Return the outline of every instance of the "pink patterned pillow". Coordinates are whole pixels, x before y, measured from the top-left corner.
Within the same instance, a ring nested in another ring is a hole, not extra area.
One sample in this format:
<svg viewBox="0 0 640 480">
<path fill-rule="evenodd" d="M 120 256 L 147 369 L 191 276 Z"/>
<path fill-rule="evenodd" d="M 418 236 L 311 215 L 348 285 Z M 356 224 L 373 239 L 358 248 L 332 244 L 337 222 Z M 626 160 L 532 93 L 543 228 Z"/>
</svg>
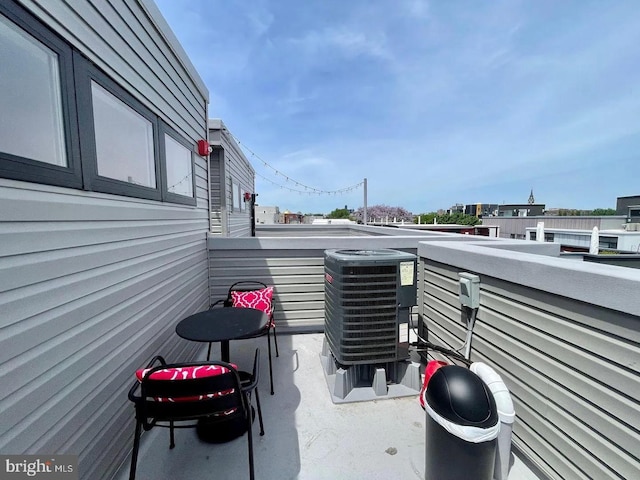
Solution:
<svg viewBox="0 0 640 480">
<path fill-rule="evenodd" d="M 270 286 L 262 289 L 244 292 L 242 291 L 231 291 L 233 305 L 235 307 L 254 308 L 262 311 L 271 317 L 272 309 L 273 287 Z"/>
<path fill-rule="evenodd" d="M 158 370 L 151 374 L 151 378 L 155 380 L 180 380 L 200 378 L 215 376 L 229 372 L 228 368 L 217 365 L 199 365 L 201 366 L 177 367 Z M 153 400 L 160 402 L 173 402 L 196 401 L 227 395 L 233 393 L 233 389 L 223 391 L 215 392 L 202 395 L 174 398 L 169 398 L 157 397 Z M 136 379 L 141 382 L 151 369 L 151 367 L 146 369 L 140 369 L 136 371 Z M 237 368 L 235 364 L 230 364 L 235 368 Z"/>
</svg>

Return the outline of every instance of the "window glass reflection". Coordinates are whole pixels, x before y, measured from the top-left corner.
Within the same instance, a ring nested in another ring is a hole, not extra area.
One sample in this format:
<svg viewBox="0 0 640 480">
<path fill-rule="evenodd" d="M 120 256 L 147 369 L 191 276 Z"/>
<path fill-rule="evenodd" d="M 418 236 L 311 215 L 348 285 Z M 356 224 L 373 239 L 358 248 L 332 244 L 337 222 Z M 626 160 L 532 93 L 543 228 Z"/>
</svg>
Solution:
<svg viewBox="0 0 640 480">
<path fill-rule="evenodd" d="M 169 135 L 165 134 L 165 149 L 167 180 L 167 188 L 168 192 L 189 197 L 193 197 L 192 152 Z"/>
<path fill-rule="evenodd" d="M 57 54 L 15 25 L 1 14 L 0 17 L 0 151 L 21 157 L 61 166 L 67 166 L 59 66 Z"/>
<path fill-rule="evenodd" d="M 153 137 L 153 126 L 151 122 L 96 83 L 92 81 L 92 92 L 93 112 L 96 142 L 97 167 L 99 175 L 138 185 L 155 188 L 156 184 Z"/>
</svg>

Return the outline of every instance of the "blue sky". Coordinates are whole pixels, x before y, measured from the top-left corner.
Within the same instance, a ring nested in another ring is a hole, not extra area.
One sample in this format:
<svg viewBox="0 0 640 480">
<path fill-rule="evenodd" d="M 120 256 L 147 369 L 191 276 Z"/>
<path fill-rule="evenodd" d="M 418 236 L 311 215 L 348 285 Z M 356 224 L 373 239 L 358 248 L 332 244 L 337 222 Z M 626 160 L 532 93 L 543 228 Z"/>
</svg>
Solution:
<svg viewBox="0 0 640 480">
<path fill-rule="evenodd" d="M 337 191 L 368 180 L 368 206 L 383 204 L 405 208 L 415 214 L 447 208 L 456 203 L 525 203 L 532 188 L 537 202 L 552 208 L 615 208 L 616 196 L 640 195 L 640 4 L 635 0 L 610 2 L 582 0 L 477 1 L 467 0 L 155 0 L 210 92 L 209 117 L 222 119 L 234 135 L 258 157 L 247 154 L 257 173 L 258 203 L 306 213 L 327 212 L 340 207 L 361 208 L 364 195 L 361 187 L 340 196 L 290 192 L 305 189 L 292 181 L 324 191 Z M 289 178 L 276 174 L 264 161 Z"/>
</svg>

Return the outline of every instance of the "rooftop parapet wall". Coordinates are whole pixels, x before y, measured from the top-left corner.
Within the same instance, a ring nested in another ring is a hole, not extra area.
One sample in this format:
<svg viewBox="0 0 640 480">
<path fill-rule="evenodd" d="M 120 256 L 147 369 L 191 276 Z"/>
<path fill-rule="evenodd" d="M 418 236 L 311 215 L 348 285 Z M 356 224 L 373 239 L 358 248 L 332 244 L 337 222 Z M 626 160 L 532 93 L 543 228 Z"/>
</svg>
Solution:
<svg viewBox="0 0 640 480">
<path fill-rule="evenodd" d="M 426 258 L 480 274 L 486 274 L 510 282 L 633 315 L 640 315 L 640 271 L 617 266 L 580 262 L 570 262 L 563 258 L 531 253 L 527 253 L 527 249 L 536 247 L 529 242 L 488 242 L 483 245 L 472 243 L 445 242 L 421 244 L 418 250 L 419 255 Z"/>
<path fill-rule="evenodd" d="M 208 237 L 210 275 L 210 297 L 211 303 L 223 297 L 229 285 L 236 281 L 253 279 L 274 285 L 279 308 L 275 314 L 278 325 L 291 330 L 305 329 L 322 330 L 324 323 L 324 251 L 328 249 L 355 249 L 359 250 L 394 249 L 417 254 L 419 242 L 426 241 L 435 244 L 440 242 L 455 243 L 462 242 L 489 243 L 496 248 L 509 248 L 537 252 L 541 255 L 559 255 L 559 247 L 555 244 L 505 240 L 437 232 L 425 232 L 392 228 L 363 226 L 318 226 L 288 225 L 281 228 L 270 229 L 289 236 L 229 238 L 212 235 Z"/>
</svg>

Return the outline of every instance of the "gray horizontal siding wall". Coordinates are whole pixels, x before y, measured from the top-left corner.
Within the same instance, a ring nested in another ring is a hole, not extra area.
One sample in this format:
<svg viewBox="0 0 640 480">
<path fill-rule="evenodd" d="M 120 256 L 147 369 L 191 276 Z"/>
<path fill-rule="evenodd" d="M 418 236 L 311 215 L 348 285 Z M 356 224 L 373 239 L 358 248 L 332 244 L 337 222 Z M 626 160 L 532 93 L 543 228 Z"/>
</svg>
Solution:
<svg viewBox="0 0 640 480">
<path fill-rule="evenodd" d="M 254 179 L 255 175 L 254 171 L 250 164 L 236 143 L 227 131 L 223 130 L 222 135 L 222 143 L 224 151 L 224 157 L 225 171 L 227 186 L 227 210 L 228 214 L 227 225 L 228 226 L 227 233 L 228 237 L 248 237 L 251 233 L 251 222 L 249 206 L 249 202 L 245 203 L 243 199 L 233 198 L 236 194 L 232 187 L 234 183 L 238 185 L 242 191 L 246 191 L 251 193 L 255 193 Z"/>
<path fill-rule="evenodd" d="M 219 193 L 217 197 L 212 196 L 216 201 L 211 204 L 211 233 L 219 233 L 227 237 L 247 237 L 251 235 L 251 228 L 250 203 L 239 197 L 244 192 L 255 193 L 255 171 L 223 122 L 219 120 L 209 120 L 209 131 L 210 141 L 214 149 L 211 158 L 212 168 L 210 174 L 211 191 Z M 240 188 L 239 192 L 233 189 L 234 184 Z"/>
<path fill-rule="evenodd" d="M 208 229 L 208 172 L 206 160 L 196 156 L 196 207 L 184 206 L 0 179 L 0 385 L 0 449 L 3 453 L 78 454 L 80 479 L 110 479 L 132 448 L 133 410 L 126 396 L 136 370 L 159 352 L 171 360 L 191 359 L 199 346 L 178 339 L 174 331 L 176 321 L 208 305 L 208 280 L 206 236 Z M 23 4 L 192 143 L 206 136 L 207 92 L 152 3 L 145 0 L 76 1 L 50 0 L 46 2 L 23 0 Z"/>
<path fill-rule="evenodd" d="M 210 233 L 221 235 L 226 231 L 226 205 L 224 184 L 222 180 L 224 177 L 224 165 L 223 163 L 224 155 L 222 148 L 214 148 L 209 157 L 210 215 Z"/>
<path fill-rule="evenodd" d="M 456 348 L 463 343 L 465 334 L 458 296 L 458 272 L 465 271 L 479 274 L 481 279 L 481 303 L 474 332 L 472 360 L 488 362 L 501 374 L 514 399 L 517 417 L 514 429 L 514 442 L 548 477 L 558 479 L 577 478 L 618 479 L 635 478 L 640 470 L 638 447 L 640 442 L 640 301 L 637 293 L 640 288 L 640 275 L 633 270 L 607 266 L 585 267 L 581 263 L 511 252 L 501 257 L 495 252 L 485 255 L 477 248 L 469 258 L 458 248 L 449 248 L 442 245 L 420 246 L 424 282 L 420 310 L 430 342 Z"/>
</svg>

